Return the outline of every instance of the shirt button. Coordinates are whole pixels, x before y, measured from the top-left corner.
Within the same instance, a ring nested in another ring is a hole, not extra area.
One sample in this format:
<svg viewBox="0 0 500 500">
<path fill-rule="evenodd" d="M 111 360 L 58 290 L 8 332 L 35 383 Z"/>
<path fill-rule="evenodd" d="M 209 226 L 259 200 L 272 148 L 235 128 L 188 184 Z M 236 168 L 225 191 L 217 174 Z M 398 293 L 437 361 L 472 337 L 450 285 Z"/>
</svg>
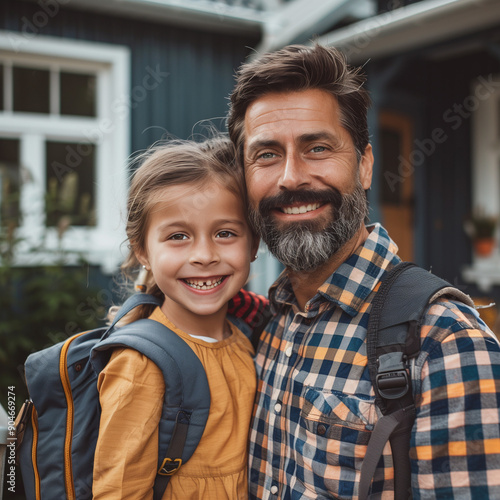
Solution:
<svg viewBox="0 0 500 500">
<path fill-rule="evenodd" d="M 270 488 L 270 492 L 274 495 L 278 492 L 278 487 L 275 485 L 274 485 Z"/>
<path fill-rule="evenodd" d="M 326 432 L 326 426 L 323 424 L 319 424 L 317 428 L 317 432 L 320 436 L 324 436 Z"/>
<path fill-rule="evenodd" d="M 274 407 L 275 413 L 280 413 L 282 408 L 282 405 L 279 403 L 277 403 Z"/>
<path fill-rule="evenodd" d="M 285 350 L 285 354 L 287 357 L 291 357 L 293 353 L 293 347 L 290 343 L 286 348 Z"/>
</svg>

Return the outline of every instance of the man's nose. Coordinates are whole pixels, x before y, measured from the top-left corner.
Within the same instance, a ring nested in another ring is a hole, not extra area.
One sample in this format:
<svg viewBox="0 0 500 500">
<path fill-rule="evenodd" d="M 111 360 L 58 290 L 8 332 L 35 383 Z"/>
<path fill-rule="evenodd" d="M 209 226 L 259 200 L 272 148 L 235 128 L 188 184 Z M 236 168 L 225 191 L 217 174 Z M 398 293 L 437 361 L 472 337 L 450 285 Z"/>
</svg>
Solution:
<svg viewBox="0 0 500 500">
<path fill-rule="evenodd" d="M 311 179 L 306 162 L 296 152 L 292 152 L 287 154 L 280 177 L 278 181 L 278 187 L 283 190 L 296 190 L 302 187 L 310 186 L 311 182 Z"/>
</svg>

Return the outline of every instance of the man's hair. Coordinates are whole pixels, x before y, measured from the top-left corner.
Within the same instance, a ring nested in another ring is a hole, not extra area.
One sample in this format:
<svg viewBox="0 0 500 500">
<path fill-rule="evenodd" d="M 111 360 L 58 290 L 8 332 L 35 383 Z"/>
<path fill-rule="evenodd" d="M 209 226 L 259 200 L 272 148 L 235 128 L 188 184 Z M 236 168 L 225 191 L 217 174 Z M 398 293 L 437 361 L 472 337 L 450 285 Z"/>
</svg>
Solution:
<svg viewBox="0 0 500 500">
<path fill-rule="evenodd" d="M 329 93 L 337 99 L 339 105 L 341 122 L 352 138 L 358 160 L 362 157 L 369 140 L 367 121 L 367 111 L 370 104 L 369 94 L 363 86 L 365 79 L 359 68 L 349 67 L 344 55 L 336 49 L 319 45 L 312 46 L 290 45 L 278 51 L 266 54 L 255 60 L 242 64 L 237 74 L 236 85 L 230 97 L 230 107 L 228 117 L 228 128 L 230 137 L 236 147 L 240 160 L 243 161 L 245 113 L 249 105 L 256 100 L 270 93 L 297 92 L 313 89 L 320 89 Z"/>
</svg>

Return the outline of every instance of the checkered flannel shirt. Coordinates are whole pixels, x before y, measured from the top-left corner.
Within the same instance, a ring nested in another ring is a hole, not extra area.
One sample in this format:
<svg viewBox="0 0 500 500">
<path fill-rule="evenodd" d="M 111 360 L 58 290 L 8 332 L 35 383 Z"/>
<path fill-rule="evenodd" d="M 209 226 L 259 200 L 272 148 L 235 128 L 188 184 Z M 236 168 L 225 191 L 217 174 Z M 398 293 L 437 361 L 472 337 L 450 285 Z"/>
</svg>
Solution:
<svg viewBox="0 0 500 500">
<path fill-rule="evenodd" d="M 282 274 L 270 291 L 271 306 L 276 315 L 264 332 L 256 359 L 260 380 L 250 441 L 250 499 L 357 499 L 361 465 L 372 430 L 381 414 L 374 403 L 374 393 L 368 372 L 365 339 L 371 303 L 383 274 L 400 261 L 396 246 L 380 225 L 375 225 L 364 245 L 335 271 L 307 304 L 303 312 L 299 309 L 286 274 Z M 412 495 L 414 499 L 500 499 L 500 345 L 473 309 L 442 297 L 427 310 L 421 331 L 422 349 L 412 374 L 417 414 L 411 438 Z M 392 499 L 394 482 L 391 452 L 387 443 L 372 482 L 371 498 Z"/>
</svg>

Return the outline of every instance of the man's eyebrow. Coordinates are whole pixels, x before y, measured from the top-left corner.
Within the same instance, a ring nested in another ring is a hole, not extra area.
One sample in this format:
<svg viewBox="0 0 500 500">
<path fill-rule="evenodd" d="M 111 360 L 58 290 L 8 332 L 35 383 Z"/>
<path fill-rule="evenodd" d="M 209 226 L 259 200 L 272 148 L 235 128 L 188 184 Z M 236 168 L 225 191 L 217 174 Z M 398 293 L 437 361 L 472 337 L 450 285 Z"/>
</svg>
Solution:
<svg viewBox="0 0 500 500">
<path fill-rule="evenodd" d="M 313 132 L 311 133 L 307 133 L 303 134 L 298 137 L 299 142 L 306 143 L 324 140 L 331 142 L 334 145 L 339 145 L 341 141 L 336 135 L 326 132 Z"/>
<path fill-rule="evenodd" d="M 258 139 L 249 143 L 247 152 L 249 153 L 255 151 L 256 149 L 263 148 L 269 148 L 279 146 L 279 141 L 272 139 Z"/>
<path fill-rule="evenodd" d="M 331 142 L 335 146 L 339 146 L 341 142 L 340 138 L 336 135 L 326 132 L 321 131 L 319 132 L 304 133 L 298 137 L 298 143 L 306 143 L 324 140 Z M 280 145 L 280 141 L 273 139 L 267 139 L 257 139 L 249 143 L 247 153 L 251 153 L 258 149 L 263 148 L 267 148 L 276 147 Z"/>
</svg>

